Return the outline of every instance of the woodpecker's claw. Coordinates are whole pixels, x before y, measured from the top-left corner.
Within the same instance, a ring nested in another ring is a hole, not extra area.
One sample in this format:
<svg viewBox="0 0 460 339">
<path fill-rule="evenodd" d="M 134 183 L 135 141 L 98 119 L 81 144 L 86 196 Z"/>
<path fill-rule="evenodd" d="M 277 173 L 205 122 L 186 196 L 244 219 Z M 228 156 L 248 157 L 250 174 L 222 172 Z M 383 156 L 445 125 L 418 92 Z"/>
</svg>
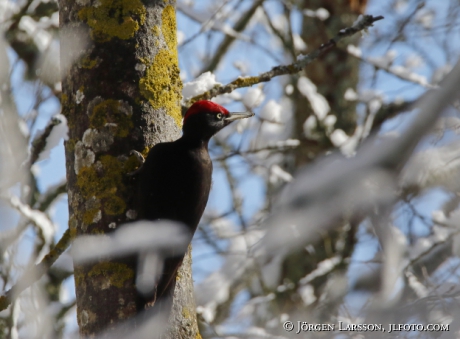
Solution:
<svg viewBox="0 0 460 339">
<path fill-rule="evenodd" d="M 134 155 L 137 159 L 139 161 L 140 165 L 136 170 L 127 174 L 128 176 L 132 176 L 135 175 L 141 171 L 143 167 L 144 162 L 145 164 L 145 159 L 141 153 L 135 150 L 131 150 L 130 155 Z"/>
</svg>

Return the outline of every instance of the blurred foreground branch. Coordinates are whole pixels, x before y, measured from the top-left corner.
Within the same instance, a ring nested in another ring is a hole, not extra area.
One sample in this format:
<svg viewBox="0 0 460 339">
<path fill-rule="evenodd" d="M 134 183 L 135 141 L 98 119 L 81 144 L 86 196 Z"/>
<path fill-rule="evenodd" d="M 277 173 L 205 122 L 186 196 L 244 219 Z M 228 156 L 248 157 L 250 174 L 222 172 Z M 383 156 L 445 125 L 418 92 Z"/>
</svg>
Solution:
<svg viewBox="0 0 460 339">
<path fill-rule="evenodd" d="M 300 246 L 313 242 L 318 238 L 318 230 L 325 232 L 335 227 L 334 221 L 345 215 L 365 214 L 376 208 L 380 209 L 394 203 L 396 197 L 397 185 L 396 177 L 411 155 L 414 149 L 423 136 L 429 132 L 442 112 L 450 103 L 458 98 L 458 89 L 460 85 L 460 61 L 455 66 L 442 82 L 440 89 L 432 90 L 422 97 L 417 106 L 420 110 L 406 130 L 397 139 L 378 142 L 374 139 L 368 140 L 354 158 L 344 158 L 339 155 L 327 157 L 312 167 L 304 168 L 284 192 L 280 200 L 280 208 L 268 221 L 268 232 L 260 247 L 263 251 L 271 256 L 286 248 L 286 243 L 291 243 L 289 249 L 293 251 Z"/>
</svg>

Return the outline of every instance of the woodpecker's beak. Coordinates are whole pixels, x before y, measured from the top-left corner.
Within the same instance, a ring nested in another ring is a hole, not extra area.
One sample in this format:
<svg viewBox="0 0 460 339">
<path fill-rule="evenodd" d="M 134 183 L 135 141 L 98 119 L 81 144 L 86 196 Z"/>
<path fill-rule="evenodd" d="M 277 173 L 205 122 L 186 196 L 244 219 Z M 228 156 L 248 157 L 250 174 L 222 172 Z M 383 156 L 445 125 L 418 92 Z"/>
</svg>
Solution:
<svg viewBox="0 0 460 339">
<path fill-rule="evenodd" d="M 249 118 L 255 115 L 251 112 L 231 112 L 223 119 L 226 121 L 230 122 L 241 119 Z"/>
</svg>

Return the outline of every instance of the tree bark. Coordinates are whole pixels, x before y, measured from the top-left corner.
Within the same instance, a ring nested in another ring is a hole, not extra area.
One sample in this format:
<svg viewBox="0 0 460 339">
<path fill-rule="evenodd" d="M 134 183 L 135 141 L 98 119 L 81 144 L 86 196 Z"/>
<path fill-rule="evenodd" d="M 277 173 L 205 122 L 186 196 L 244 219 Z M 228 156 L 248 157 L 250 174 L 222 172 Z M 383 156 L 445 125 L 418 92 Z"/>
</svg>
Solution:
<svg viewBox="0 0 460 339">
<path fill-rule="evenodd" d="M 132 196 L 134 181 L 127 175 L 139 165 L 130 151 L 137 150 L 146 155 L 149 149 L 158 142 L 175 140 L 180 136 L 181 118 L 180 104 L 182 85 L 179 76 L 176 33 L 175 0 L 160 0 L 144 2 L 137 0 L 84 0 L 78 1 L 60 0 L 61 64 L 70 66 L 62 69 L 62 108 L 69 124 L 69 140 L 65 143 L 69 209 L 69 227 L 73 236 L 110 233 L 121 224 L 136 219 L 136 210 Z M 112 260 L 74 266 L 77 303 L 77 316 L 81 335 L 87 337 L 115 327 L 123 321 L 136 315 L 135 297 L 136 291 L 134 265 L 118 260 Z M 190 338 L 199 336 L 196 324 L 195 306 L 193 301 L 190 257 L 181 270 L 176 290 L 181 292 L 174 302 L 170 338 L 186 338 L 175 333 L 184 333 L 184 325 Z"/>
</svg>

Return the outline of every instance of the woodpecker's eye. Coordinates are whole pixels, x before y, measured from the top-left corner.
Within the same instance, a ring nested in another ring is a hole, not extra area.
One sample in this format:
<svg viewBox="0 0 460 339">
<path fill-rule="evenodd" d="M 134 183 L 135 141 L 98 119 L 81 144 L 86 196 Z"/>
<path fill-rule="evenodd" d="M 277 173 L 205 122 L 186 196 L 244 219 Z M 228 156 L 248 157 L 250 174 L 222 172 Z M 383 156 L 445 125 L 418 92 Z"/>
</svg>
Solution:
<svg viewBox="0 0 460 339">
<path fill-rule="evenodd" d="M 221 120 L 223 116 L 221 113 L 219 113 L 216 115 L 217 119 Z"/>
</svg>

